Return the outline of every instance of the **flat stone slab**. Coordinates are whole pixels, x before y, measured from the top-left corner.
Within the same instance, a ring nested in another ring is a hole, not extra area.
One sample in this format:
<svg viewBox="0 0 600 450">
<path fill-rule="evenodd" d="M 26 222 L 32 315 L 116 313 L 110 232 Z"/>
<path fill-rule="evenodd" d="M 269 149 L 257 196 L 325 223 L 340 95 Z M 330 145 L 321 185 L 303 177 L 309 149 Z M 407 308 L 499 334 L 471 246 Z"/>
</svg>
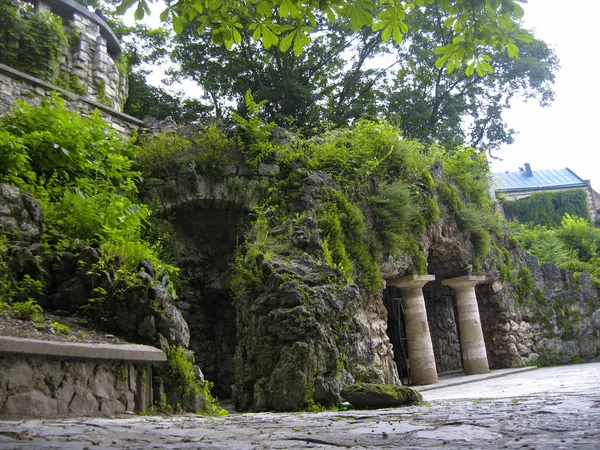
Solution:
<svg viewBox="0 0 600 450">
<path fill-rule="evenodd" d="M 159 349 L 149 346 L 132 344 L 124 345 L 102 344 L 69 343 L 0 336 L 0 356 L 3 354 L 41 356 L 53 357 L 67 359 L 81 359 L 114 360 L 133 362 L 139 362 L 152 364 L 165 362 L 167 358 L 165 353 Z"/>
</svg>

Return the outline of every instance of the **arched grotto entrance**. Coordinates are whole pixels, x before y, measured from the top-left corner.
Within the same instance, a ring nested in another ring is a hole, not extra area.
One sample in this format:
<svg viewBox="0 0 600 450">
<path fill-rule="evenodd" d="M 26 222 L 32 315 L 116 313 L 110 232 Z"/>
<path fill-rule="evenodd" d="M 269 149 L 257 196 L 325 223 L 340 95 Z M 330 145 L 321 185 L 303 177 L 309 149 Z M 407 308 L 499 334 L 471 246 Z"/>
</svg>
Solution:
<svg viewBox="0 0 600 450">
<path fill-rule="evenodd" d="M 190 329 L 190 349 L 194 351 L 196 362 L 203 372 L 205 378 L 214 383 L 213 395 L 222 398 L 231 398 L 231 386 L 234 380 L 233 361 L 236 345 L 236 311 L 231 299 L 230 290 L 233 263 L 237 241 L 242 238 L 247 222 L 248 210 L 236 209 L 219 209 L 218 205 L 195 202 L 184 204 L 170 213 L 176 245 L 176 261 L 181 270 L 181 276 L 184 282 L 180 290 L 177 304 Z"/>
</svg>

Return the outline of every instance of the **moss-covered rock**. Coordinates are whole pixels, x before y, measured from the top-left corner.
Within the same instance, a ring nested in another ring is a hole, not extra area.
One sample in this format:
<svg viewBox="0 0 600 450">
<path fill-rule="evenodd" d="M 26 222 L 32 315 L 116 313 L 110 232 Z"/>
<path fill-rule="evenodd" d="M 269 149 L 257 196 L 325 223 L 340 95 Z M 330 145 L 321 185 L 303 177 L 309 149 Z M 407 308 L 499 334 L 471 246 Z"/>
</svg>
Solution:
<svg viewBox="0 0 600 450">
<path fill-rule="evenodd" d="M 377 384 L 358 383 L 346 386 L 341 393 L 342 397 L 353 405 L 356 409 L 373 409 L 417 404 L 423 400 L 422 396 L 416 391 L 404 386 Z"/>
</svg>

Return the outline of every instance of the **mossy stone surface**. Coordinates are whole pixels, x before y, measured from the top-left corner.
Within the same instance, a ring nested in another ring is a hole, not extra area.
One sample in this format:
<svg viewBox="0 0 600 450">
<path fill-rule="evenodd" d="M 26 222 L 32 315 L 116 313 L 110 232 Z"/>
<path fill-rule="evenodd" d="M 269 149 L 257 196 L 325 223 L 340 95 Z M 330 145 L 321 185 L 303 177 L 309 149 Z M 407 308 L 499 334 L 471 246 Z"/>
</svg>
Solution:
<svg viewBox="0 0 600 450">
<path fill-rule="evenodd" d="M 423 400 L 422 396 L 416 391 L 405 386 L 401 386 L 382 384 L 359 383 L 346 386 L 341 393 L 342 397 L 358 409 L 373 409 L 416 404 Z"/>
</svg>

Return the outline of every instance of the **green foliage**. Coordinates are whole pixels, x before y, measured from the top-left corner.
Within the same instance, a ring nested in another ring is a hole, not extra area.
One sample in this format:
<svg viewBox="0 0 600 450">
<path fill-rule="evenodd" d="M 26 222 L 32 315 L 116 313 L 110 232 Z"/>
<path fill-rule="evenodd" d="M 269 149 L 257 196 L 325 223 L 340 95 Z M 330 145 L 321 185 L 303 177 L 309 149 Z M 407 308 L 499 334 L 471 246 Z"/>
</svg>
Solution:
<svg viewBox="0 0 600 450">
<path fill-rule="evenodd" d="M 112 101 L 108 95 L 107 96 L 106 87 L 106 82 L 103 78 L 99 78 L 98 77 L 96 89 L 97 87 L 96 97 L 97 101 L 107 106 L 112 107 L 113 107 L 113 105 Z"/>
<path fill-rule="evenodd" d="M 593 227 L 589 221 L 581 217 L 565 214 L 562 219 L 558 234 L 561 239 L 569 249 L 576 251 L 579 259 L 584 261 L 588 261 L 598 256 L 598 249 L 600 245 L 600 230 Z"/>
<path fill-rule="evenodd" d="M 184 125 L 197 122 L 200 119 L 206 116 L 209 108 L 203 104 L 199 100 L 183 98 L 181 94 L 174 95 L 159 87 L 152 86 L 146 82 L 146 72 L 130 72 L 128 76 L 128 94 L 127 99 L 122 109 L 124 113 L 140 119 L 151 117 L 157 120 L 162 120 L 170 116 L 178 125 Z"/>
<path fill-rule="evenodd" d="M 473 148 L 466 148 L 460 147 L 452 151 L 447 152 L 444 159 L 444 170 L 447 176 L 451 178 L 462 190 L 470 202 L 481 208 L 488 209 L 493 209 L 493 203 L 489 195 L 490 185 L 490 171 L 485 153 L 479 152 Z"/>
<path fill-rule="evenodd" d="M 12 304 L 11 309 L 12 314 L 17 318 L 21 320 L 26 320 L 36 322 L 41 322 L 43 319 L 43 309 L 34 299 L 30 299 L 22 302 L 16 302 Z"/>
<path fill-rule="evenodd" d="M 64 236 L 63 240 L 72 242 L 79 247 L 86 245 L 99 246 L 102 251 L 103 264 L 109 267 L 111 261 L 119 260 L 118 268 L 113 264 L 112 269 L 128 268 L 131 273 L 143 259 L 150 259 L 156 267 L 164 266 L 172 275 L 176 271 L 174 267 L 161 262 L 155 249 L 159 247 L 142 240 L 142 233 L 148 225 L 149 208 L 137 199 L 137 185 L 142 175 L 132 168 L 132 147 L 95 114 L 86 119 L 74 112 L 68 111 L 59 96 L 44 98 L 40 105 L 35 107 L 18 102 L 11 113 L 0 118 L 0 180 L 17 186 L 33 194 L 44 210 L 46 229 L 44 240 L 54 234 Z M 54 240 L 49 252 L 61 252 Z"/>
<path fill-rule="evenodd" d="M 265 123 L 260 115 L 265 105 L 266 101 L 256 103 L 251 93 L 247 91 L 245 97 L 245 105 L 248 118 L 233 112 L 232 117 L 241 132 L 242 139 L 246 145 L 241 150 L 247 155 L 249 164 L 254 167 L 257 167 L 259 163 L 269 159 L 273 156 L 277 149 L 277 147 L 271 140 L 272 131 L 276 124 L 273 122 Z"/>
<path fill-rule="evenodd" d="M 192 158 L 191 146 L 192 142 L 176 133 L 162 133 L 150 134 L 141 137 L 140 142 L 140 146 L 136 147 L 134 159 L 136 164 L 139 168 L 146 176 L 154 178 L 165 178 L 176 173 L 178 169 L 186 165 Z"/>
<path fill-rule="evenodd" d="M 493 72 L 484 76 L 469 63 L 467 70 L 441 70 L 435 61 L 441 56 L 434 51 L 436 46 L 445 45 L 449 51 L 454 45 L 461 45 L 454 33 L 448 33 L 441 24 L 446 20 L 446 12 L 433 6 L 429 9 L 416 9 L 407 16 L 407 24 L 415 32 L 398 47 L 396 58 L 402 62 L 396 73 L 393 84 L 388 86 L 384 98 L 388 118 L 401 126 L 406 137 L 424 142 L 437 142 L 449 149 L 462 145 L 472 146 L 482 150 L 496 149 L 503 143 L 513 142 L 515 131 L 503 120 L 503 111 L 518 99 L 537 100 L 544 107 L 554 100 L 553 85 L 559 62 L 551 47 L 544 42 L 533 38 L 531 32 L 519 27 L 514 31 L 514 35 L 530 36 L 530 42 L 520 42 L 519 47 L 519 58 L 513 58 L 506 54 L 503 47 L 486 50 L 480 47 L 476 51 L 482 59 L 480 69 L 493 68 Z M 489 57 L 494 61 L 488 67 Z"/>
<path fill-rule="evenodd" d="M 576 275 L 585 271 L 589 273 L 592 280 L 596 285 L 600 285 L 600 260 L 598 256 L 598 249 L 600 245 L 600 230 L 596 229 L 590 222 L 580 217 L 565 214 L 559 227 L 554 228 L 528 224 L 511 223 L 511 233 L 524 248 L 538 258 L 540 263 L 551 262 L 563 268 L 573 271 Z"/>
<path fill-rule="evenodd" d="M 183 398 L 193 398 L 200 393 L 206 400 L 204 412 L 211 415 L 221 416 L 227 414 L 227 411 L 219 407 L 218 400 L 212 396 L 210 392 L 213 385 L 214 384 L 206 380 L 203 384 L 196 377 L 193 366 L 194 361 L 189 361 L 187 351 L 181 347 L 173 345 L 169 350 L 167 361 L 166 373 L 172 379 Z"/>
<path fill-rule="evenodd" d="M 457 213 L 457 218 L 459 225 L 462 229 L 471 233 L 471 238 L 474 248 L 474 256 L 476 260 L 487 255 L 490 251 L 491 237 L 490 232 L 500 237 L 503 232 L 502 228 L 502 223 L 499 216 L 495 211 L 483 210 L 476 208 L 470 204 L 465 206 Z"/>
<path fill-rule="evenodd" d="M 520 267 L 517 277 L 515 286 L 515 290 L 517 295 L 517 299 L 521 304 L 526 305 L 531 303 L 531 299 L 535 285 L 535 282 L 532 276 L 531 271 L 524 265 Z"/>
<path fill-rule="evenodd" d="M 251 222 L 253 233 L 251 238 L 246 239 L 245 246 L 240 245 L 236 248 L 235 263 L 235 272 L 232 278 L 231 285 L 231 291 L 234 299 L 238 299 L 247 291 L 258 293 L 262 292 L 264 280 L 264 276 L 261 265 L 272 257 L 269 251 L 269 237 L 270 227 L 267 215 L 273 211 L 266 207 L 254 207 L 255 220 Z"/>
<path fill-rule="evenodd" d="M 83 96 L 87 94 L 87 90 L 85 86 L 77 75 L 61 71 L 56 76 L 52 81 L 55 85 L 63 89 L 74 93 Z"/>
<path fill-rule="evenodd" d="M 492 71 L 486 51 L 492 48 L 507 49 L 509 57 L 516 57 L 519 50 L 514 40 L 530 41 L 529 35 L 518 34 L 517 22 L 523 15 L 523 9 L 517 4 L 517 0 L 507 0 L 501 3 L 491 0 L 474 3 L 459 1 L 445 1 L 438 3 L 433 0 L 424 0 L 393 2 L 380 1 L 369 3 L 345 0 L 333 0 L 326 3 L 305 2 L 298 0 L 275 0 L 270 3 L 253 2 L 243 3 L 231 0 L 216 3 L 209 0 L 196 0 L 188 3 L 176 3 L 167 7 L 160 15 L 161 20 L 171 22 L 176 33 L 182 33 L 186 24 L 190 23 L 200 31 L 210 30 L 214 42 L 229 49 L 242 42 L 242 34 L 248 33 L 266 49 L 277 46 L 284 52 L 292 49 L 295 56 L 300 55 L 311 40 L 311 33 L 317 26 L 317 21 L 348 22 L 354 31 L 368 26 L 375 32 L 381 32 L 381 40 L 386 42 L 392 39 L 398 45 L 409 28 L 405 18 L 420 10 L 428 11 L 441 9 L 446 17 L 439 25 L 446 31 L 456 36 L 450 44 L 437 46 L 436 52 L 441 57 L 435 62 L 438 68 L 446 66 L 448 72 L 465 65 L 472 75 L 475 70 L 481 75 Z M 136 4 L 135 18 L 140 19 L 151 12 L 146 0 L 123 0 L 117 8 L 117 13 L 122 14 Z M 479 33 L 472 33 L 472 22 L 477 22 L 484 30 Z"/>
<path fill-rule="evenodd" d="M 409 246 L 408 237 L 409 228 L 413 225 L 423 212 L 422 208 L 417 203 L 408 185 L 401 181 L 397 181 L 393 183 L 379 186 L 378 191 L 378 195 L 369 197 L 369 202 L 375 213 L 376 217 L 375 229 L 377 230 L 380 240 L 386 252 L 394 256 L 398 256 L 402 252 L 407 250 Z M 439 219 L 439 207 L 437 213 Z"/>
<path fill-rule="evenodd" d="M 536 225 L 551 226 L 555 227 L 560 225 L 564 215 L 578 216 L 587 220 L 591 220 L 587 202 L 587 192 L 583 189 L 576 189 L 567 191 L 535 193 L 527 198 L 503 203 L 504 209 L 506 217 L 516 219 L 521 222 L 526 223 L 530 223 Z"/>
<path fill-rule="evenodd" d="M 9 0 L 0 0 L 0 63 L 4 64 L 39 78 L 49 81 L 53 78 L 58 68 L 58 62 L 63 50 L 67 45 L 67 40 L 60 18 L 51 13 L 38 13 L 28 12 L 27 16 L 23 17 L 12 4 Z"/>
<path fill-rule="evenodd" d="M 335 190 L 329 190 L 325 193 L 326 201 L 318 214 L 318 222 L 323 240 L 327 242 L 327 248 L 334 266 L 343 271 L 350 283 L 354 278 L 359 286 L 370 291 L 375 291 L 381 288 L 381 276 L 372 251 L 374 247 L 367 240 L 364 218 L 362 211 L 340 192 Z"/>
<path fill-rule="evenodd" d="M 309 142 L 308 151 L 311 169 L 327 171 L 347 192 L 352 192 L 363 186 L 370 177 L 386 175 L 386 169 L 401 168 L 406 171 L 416 171 L 417 175 L 423 167 L 417 163 L 411 167 L 411 163 L 418 158 L 418 154 L 420 149 L 409 143 L 403 143 L 399 138 L 399 130 L 385 122 L 372 122 L 365 120 L 361 120 L 353 127 L 329 133 L 324 136 L 324 141 L 315 141 Z"/>
<path fill-rule="evenodd" d="M 55 321 L 51 323 L 51 329 L 54 334 L 62 335 L 66 335 L 70 332 L 70 328 L 67 326 L 56 321 Z"/>
</svg>

